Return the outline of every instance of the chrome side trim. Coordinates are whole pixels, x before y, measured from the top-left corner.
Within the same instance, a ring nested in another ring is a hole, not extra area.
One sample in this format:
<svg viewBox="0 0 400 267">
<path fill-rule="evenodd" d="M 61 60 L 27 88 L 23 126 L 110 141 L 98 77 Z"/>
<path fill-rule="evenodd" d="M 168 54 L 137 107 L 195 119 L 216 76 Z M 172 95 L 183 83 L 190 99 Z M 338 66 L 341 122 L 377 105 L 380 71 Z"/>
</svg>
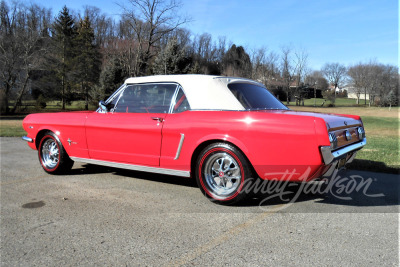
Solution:
<svg viewBox="0 0 400 267">
<path fill-rule="evenodd" d="M 160 168 L 156 167 L 152 167 L 137 165 L 122 163 L 111 162 L 92 159 L 74 157 L 70 157 L 73 161 L 85 163 L 105 166 L 126 169 L 147 172 L 162 174 L 178 176 L 185 177 L 190 177 L 190 171 L 186 171 L 169 169 Z"/>
<path fill-rule="evenodd" d="M 23 135 L 22 140 L 32 143 L 33 141 L 33 139 L 26 136 L 24 136 Z"/>
<path fill-rule="evenodd" d="M 180 154 L 183 144 L 185 136 L 182 132 L 180 135 L 181 135 L 180 141 L 177 149 L 176 155 L 174 159 L 175 160 L 177 160 L 179 158 Z"/>
<path fill-rule="evenodd" d="M 320 148 L 324 163 L 327 165 L 331 163 L 336 159 L 337 159 L 348 153 L 359 150 L 360 149 L 366 145 L 366 138 L 363 139 L 363 140 L 357 143 L 348 146 L 338 150 L 332 152 L 330 146 L 323 146 Z"/>
</svg>

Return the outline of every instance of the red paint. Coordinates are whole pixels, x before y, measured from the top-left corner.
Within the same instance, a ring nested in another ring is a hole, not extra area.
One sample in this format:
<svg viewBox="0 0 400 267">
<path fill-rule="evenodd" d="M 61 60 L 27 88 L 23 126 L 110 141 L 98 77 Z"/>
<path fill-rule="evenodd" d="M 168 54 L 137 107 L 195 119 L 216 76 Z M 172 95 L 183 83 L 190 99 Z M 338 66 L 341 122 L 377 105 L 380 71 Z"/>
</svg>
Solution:
<svg viewBox="0 0 400 267">
<path fill-rule="evenodd" d="M 190 171 L 192 157 L 196 148 L 204 142 L 212 140 L 229 142 L 239 148 L 250 161 L 258 175 L 264 179 L 269 179 L 271 173 L 296 170 L 296 174 L 287 179 L 297 181 L 307 169 L 311 168 L 310 174 L 312 178 L 322 173 L 324 168 L 320 152 L 320 146 L 330 146 L 326 124 L 338 125 L 346 121 L 348 125 L 362 123 L 358 116 L 325 114 L 305 112 L 285 111 L 280 111 L 189 111 L 173 114 L 145 113 L 114 113 L 78 112 L 50 113 L 32 114 L 26 117 L 23 123 L 24 129 L 28 132 L 27 136 L 35 139 L 39 131 L 45 129 L 56 133 L 69 156 L 103 160 L 149 166 L 158 166 L 162 168 Z M 175 160 L 182 133 L 185 137 L 179 158 Z M 152 117 L 164 118 L 163 122 L 155 121 Z M 35 143 L 28 143 L 31 148 L 36 149 Z M 73 142 L 70 146 L 67 141 L 69 137 Z"/>
<path fill-rule="evenodd" d="M 140 165 L 153 166 L 159 166 L 159 163 L 162 137 L 161 134 L 163 123 L 152 119 L 152 117 L 164 118 L 166 114 L 152 113 L 94 113 L 88 115 L 85 125 L 86 131 L 87 147 L 90 158 L 95 159 Z"/>
</svg>

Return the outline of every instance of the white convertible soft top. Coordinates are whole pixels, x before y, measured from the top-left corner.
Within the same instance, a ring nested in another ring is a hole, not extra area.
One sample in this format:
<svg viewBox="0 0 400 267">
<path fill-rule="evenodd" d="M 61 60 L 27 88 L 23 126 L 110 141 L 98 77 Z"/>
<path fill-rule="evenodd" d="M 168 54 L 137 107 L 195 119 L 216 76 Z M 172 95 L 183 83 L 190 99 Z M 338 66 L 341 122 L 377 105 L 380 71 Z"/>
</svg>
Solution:
<svg viewBox="0 0 400 267">
<path fill-rule="evenodd" d="M 152 83 L 159 82 L 174 82 L 181 85 L 185 93 L 192 110 L 242 110 L 246 109 L 242 105 L 231 92 L 227 86 L 229 84 L 238 82 L 255 84 L 260 86 L 264 85 L 248 79 L 233 77 L 218 76 L 206 75 L 189 74 L 185 75 L 163 75 L 128 78 L 124 84 Z"/>
</svg>

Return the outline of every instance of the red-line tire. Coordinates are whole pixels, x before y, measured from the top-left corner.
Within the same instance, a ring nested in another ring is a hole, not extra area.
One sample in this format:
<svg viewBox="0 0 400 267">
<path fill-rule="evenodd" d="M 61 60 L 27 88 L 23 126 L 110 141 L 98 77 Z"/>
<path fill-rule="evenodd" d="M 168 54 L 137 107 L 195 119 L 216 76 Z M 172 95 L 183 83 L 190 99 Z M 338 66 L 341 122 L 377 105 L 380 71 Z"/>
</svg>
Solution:
<svg viewBox="0 0 400 267">
<path fill-rule="evenodd" d="M 253 180 L 251 168 L 250 164 L 241 151 L 231 145 L 224 143 L 215 143 L 204 148 L 197 158 L 195 173 L 197 184 L 204 195 L 214 202 L 227 205 L 236 203 L 243 200 L 250 194 L 249 189 Z"/>
<path fill-rule="evenodd" d="M 66 173 L 71 170 L 74 163 L 69 157 L 59 139 L 53 132 L 46 132 L 39 142 L 38 151 L 39 162 L 45 171 L 50 174 L 62 174 Z"/>
</svg>

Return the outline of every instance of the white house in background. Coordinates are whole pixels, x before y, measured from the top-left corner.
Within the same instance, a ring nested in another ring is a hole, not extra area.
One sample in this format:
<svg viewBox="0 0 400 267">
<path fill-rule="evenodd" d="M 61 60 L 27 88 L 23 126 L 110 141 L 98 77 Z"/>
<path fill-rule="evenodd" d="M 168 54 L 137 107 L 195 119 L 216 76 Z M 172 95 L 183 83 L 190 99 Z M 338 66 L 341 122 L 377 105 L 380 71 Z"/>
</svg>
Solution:
<svg viewBox="0 0 400 267">
<path fill-rule="evenodd" d="M 345 90 L 345 88 L 336 87 L 336 93 L 340 93 L 344 91 L 342 90 Z M 335 89 L 335 86 L 333 85 L 329 85 L 328 89 L 332 91 L 333 90 Z"/>
<path fill-rule="evenodd" d="M 357 99 L 357 94 L 355 88 L 351 86 L 347 86 L 349 87 L 344 87 L 343 90 L 347 90 L 347 97 L 351 99 Z M 362 93 L 361 91 L 359 97 L 360 101 L 365 99 L 365 96 L 368 101 L 369 99 L 369 93 L 365 94 L 364 91 Z"/>
</svg>

